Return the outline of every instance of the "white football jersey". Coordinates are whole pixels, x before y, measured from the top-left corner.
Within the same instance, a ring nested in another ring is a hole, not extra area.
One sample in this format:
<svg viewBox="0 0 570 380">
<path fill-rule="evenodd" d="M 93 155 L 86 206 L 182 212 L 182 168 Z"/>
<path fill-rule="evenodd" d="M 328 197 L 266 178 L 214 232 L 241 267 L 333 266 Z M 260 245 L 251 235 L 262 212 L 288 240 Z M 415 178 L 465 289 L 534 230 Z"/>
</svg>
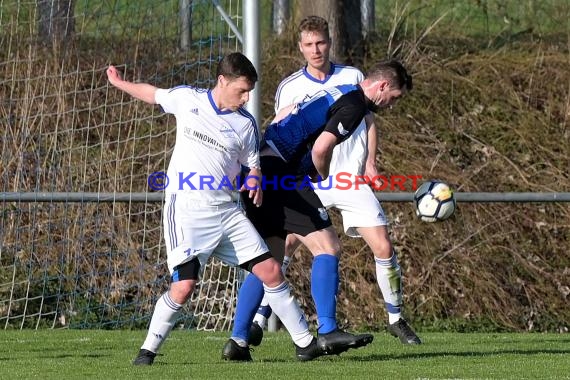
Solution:
<svg viewBox="0 0 570 380">
<path fill-rule="evenodd" d="M 311 76 L 304 67 L 283 80 L 278 86 L 275 98 L 275 109 L 276 113 L 288 105 L 305 101 L 318 92 L 323 89 L 343 84 L 356 84 L 360 82 L 364 79 L 363 73 L 354 67 L 335 64 L 331 62 L 331 73 L 322 81 Z M 367 133 L 365 121 L 362 121 L 352 136 L 334 148 L 332 159 L 330 166 L 330 175 L 334 175 L 338 173 L 344 172 L 351 173 L 352 177 L 363 174 L 365 162 L 367 157 Z"/>
<path fill-rule="evenodd" d="M 189 86 L 180 86 L 170 89 L 157 89 L 155 99 L 165 112 L 174 114 L 176 119 L 176 141 L 167 172 L 169 183 L 165 189 L 166 193 L 183 193 L 187 198 L 213 205 L 218 205 L 232 200 L 231 194 L 235 187 L 234 182 L 242 166 L 259 168 L 259 133 L 253 116 L 243 109 L 236 111 L 220 111 L 213 100 L 210 90 L 196 88 Z"/>
</svg>

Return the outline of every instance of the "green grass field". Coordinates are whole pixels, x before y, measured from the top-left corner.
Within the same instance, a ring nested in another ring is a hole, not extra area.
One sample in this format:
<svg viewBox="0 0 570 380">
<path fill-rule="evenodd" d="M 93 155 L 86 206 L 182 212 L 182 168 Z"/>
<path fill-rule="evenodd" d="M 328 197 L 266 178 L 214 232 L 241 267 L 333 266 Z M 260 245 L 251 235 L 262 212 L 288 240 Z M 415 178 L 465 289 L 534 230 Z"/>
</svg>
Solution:
<svg viewBox="0 0 570 380">
<path fill-rule="evenodd" d="M 424 340 L 423 346 L 404 346 L 386 333 L 376 334 L 374 342 L 367 347 L 347 352 L 340 356 L 324 357 L 311 362 L 297 363 L 289 336 L 284 333 L 267 333 L 263 344 L 252 352 L 254 363 L 230 363 L 220 360 L 221 349 L 228 335 L 224 333 L 209 333 L 189 331 L 174 331 L 163 347 L 153 366 L 144 368 L 132 366 L 131 362 L 144 338 L 145 331 L 62 330 L 20 331 L 2 331 L 0 338 L 0 379 L 25 379 L 30 378 L 53 379 L 89 378 L 110 379 L 264 379 L 402 379 L 570 379 L 570 336 L 566 334 L 482 334 L 426 333 L 421 335 Z"/>
</svg>

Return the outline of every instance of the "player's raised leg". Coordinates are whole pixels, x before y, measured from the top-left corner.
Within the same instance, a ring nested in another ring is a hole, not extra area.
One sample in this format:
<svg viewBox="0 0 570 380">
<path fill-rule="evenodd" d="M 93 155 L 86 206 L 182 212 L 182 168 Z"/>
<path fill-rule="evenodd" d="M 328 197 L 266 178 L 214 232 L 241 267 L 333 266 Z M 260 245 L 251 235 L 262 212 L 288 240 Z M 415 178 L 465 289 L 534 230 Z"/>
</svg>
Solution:
<svg viewBox="0 0 570 380">
<path fill-rule="evenodd" d="M 402 314 L 402 276 L 396 253 L 392 246 L 386 225 L 371 227 L 358 227 L 357 231 L 364 239 L 373 252 L 374 256 L 377 282 L 383 297 L 388 314 L 388 331 L 394 336 L 399 338 L 402 343 L 407 344 L 421 344 L 421 340 L 403 317 Z"/>
</svg>

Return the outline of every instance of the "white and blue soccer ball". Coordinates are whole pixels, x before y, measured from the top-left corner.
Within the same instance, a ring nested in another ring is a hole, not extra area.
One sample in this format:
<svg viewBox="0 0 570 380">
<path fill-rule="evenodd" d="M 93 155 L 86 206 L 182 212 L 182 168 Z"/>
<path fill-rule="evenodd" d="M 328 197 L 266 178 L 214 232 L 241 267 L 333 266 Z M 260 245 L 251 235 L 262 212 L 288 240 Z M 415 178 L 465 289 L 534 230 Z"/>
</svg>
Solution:
<svg viewBox="0 0 570 380">
<path fill-rule="evenodd" d="M 456 208 L 456 202 L 453 191 L 448 184 L 439 180 L 430 180 L 423 183 L 416 191 L 414 195 L 414 203 L 416 214 L 422 221 L 429 222 L 436 222 L 445 220 L 452 216 Z"/>
</svg>

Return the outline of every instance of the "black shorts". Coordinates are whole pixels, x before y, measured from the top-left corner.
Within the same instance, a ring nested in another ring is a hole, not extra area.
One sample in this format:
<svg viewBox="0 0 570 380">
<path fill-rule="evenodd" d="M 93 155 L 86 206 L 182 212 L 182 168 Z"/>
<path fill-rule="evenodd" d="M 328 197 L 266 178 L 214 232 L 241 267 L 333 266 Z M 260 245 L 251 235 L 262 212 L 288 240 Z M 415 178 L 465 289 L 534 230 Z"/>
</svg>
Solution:
<svg viewBox="0 0 570 380">
<path fill-rule="evenodd" d="M 262 185 L 263 191 L 263 201 L 261 207 L 255 207 L 247 195 L 247 191 L 242 193 L 247 215 L 263 238 L 276 237 L 284 238 L 289 233 L 295 233 L 304 236 L 331 226 L 331 221 L 325 208 L 311 186 L 306 179 L 293 176 L 294 171 L 280 158 L 269 156 L 261 156 L 261 170 L 265 181 Z"/>
<path fill-rule="evenodd" d="M 199 276 L 200 268 L 200 261 L 196 257 L 191 260 L 175 267 L 171 276 L 171 281 L 174 282 L 185 280 L 198 280 Z"/>
</svg>

